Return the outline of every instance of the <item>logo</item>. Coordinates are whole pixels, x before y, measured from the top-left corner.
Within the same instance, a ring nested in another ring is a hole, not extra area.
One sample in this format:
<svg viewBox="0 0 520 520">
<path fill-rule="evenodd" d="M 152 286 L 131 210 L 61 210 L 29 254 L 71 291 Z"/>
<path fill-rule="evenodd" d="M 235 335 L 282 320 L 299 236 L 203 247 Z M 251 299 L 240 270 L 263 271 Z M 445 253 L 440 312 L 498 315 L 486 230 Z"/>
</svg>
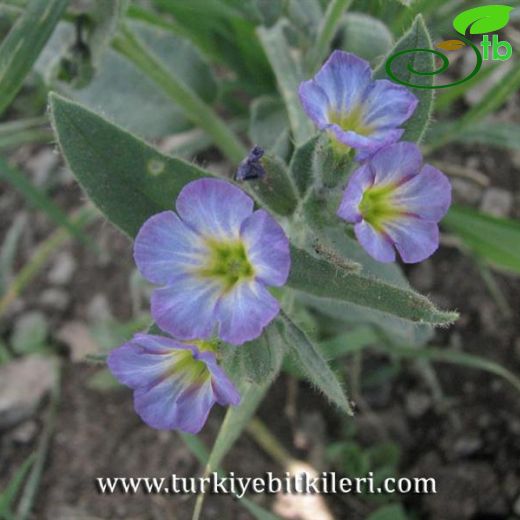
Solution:
<svg viewBox="0 0 520 520">
<path fill-rule="evenodd" d="M 424 76 L 433 76 L 443 72 L 449 67 L 449 61 L 446 55 L 437 50 L 424 48 L 408 49 L 393 54 L 386 61 L 385 68 L 388 76 L 395 82 L 410 87 L 422 89 L 436 89 L 452 87 L 468 81 L 478 73 L 484 60 L 507 61 L 512 55 L 512 45 L 506 41 L 500 41 L 498 35 L 494 34 L 491 39 L 488 34 L 499 30 L 506 26 L 509 20 L 509 13 L 514 8 L 504 5 L 487 5 L 466 10 L 458 14 L 453 21 L 453 27 L 460 35 L 457 39 L 445 40 L 436 44 L 437 48 L 448 52 L 460 49 L 466 46 L 471 47 L 476 57 L 475 67 L 466 77 L 448 84 L 440 85 L 418 85 L 398 78 L 392 69 L 395 60 L 410 53 L 425 52 L 433 54 L 441 60 L 441 66 L 433 71 L 418 71 L 414 69 L 412 63 L 407 64 L 407 70 L 413 74 Z M 483 35 L 481 43 L 482 51 L 470 39 L 470 35 Z"/>
</svg>

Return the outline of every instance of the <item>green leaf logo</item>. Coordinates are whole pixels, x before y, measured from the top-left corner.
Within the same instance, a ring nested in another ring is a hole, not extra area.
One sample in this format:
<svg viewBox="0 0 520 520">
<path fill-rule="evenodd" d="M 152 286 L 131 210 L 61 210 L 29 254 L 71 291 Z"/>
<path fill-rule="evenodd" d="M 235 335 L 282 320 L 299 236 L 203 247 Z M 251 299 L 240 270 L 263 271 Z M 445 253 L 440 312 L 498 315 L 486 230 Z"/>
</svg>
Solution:
<svg viewBox="0 0 520 520">
<path fill-rule="evenodd" d="M 453 21 L 453 25 L 456 31 L 465 36 L 469 28 L 469 34 L 482 34 L 496 31 L 506 26 L 509 20 L 509 13 L 514 8 L 504 5 L 488 5 L 469 9 L 458 14 Z"/>
</svg>

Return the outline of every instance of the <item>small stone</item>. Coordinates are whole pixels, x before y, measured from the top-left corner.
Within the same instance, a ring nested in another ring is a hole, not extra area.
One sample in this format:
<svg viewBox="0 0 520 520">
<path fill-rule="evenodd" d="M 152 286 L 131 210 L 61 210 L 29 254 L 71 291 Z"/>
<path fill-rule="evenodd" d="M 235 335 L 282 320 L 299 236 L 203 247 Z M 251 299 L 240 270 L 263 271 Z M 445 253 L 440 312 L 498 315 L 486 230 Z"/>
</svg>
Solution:
<svg viewBox="0 0 520 520">
<path fill-rule="evenodd" d="M 69 295 L 64 291 L 60 289 L 52 287 L 44 290 L 40 295 L 39 301 L 41 305 L 50 309 L 62 311 L 66 309 L 70 301 Z"/>
<path fill-rule="evenodd" d="M 461 457 L 465 457 L 472 454 L 476 452 L 481 448 L 483 443 L 481 438 L 477 436 L 468 436 L 457 439 L 453 446 L 453 450 L 454 454 Z"/>
<path fill-rule="evenodd" d="M 54 262 L 48 274 L 48 279 L 51 284 L 62 285 L 68 284 L 72 278 L 77 267 L 76 262 L 71 254 L 65 251 L 56 255 Z"/>
<path fill-rule="evenodd" d="M 95 323 L 104 322 L 112 319 L 112 315 L 109 303 L 105 294 L 97 293 L 91 300 L 88 305 L 86 313 L 87 314 L 87 318 L 90 323 Z"/>
<path fill-rule="evenodd" d="M 90 333 L 89 329 L 84 323 L 76 321 L 72 321 L 64 324 L 59 330 L 56 337 L 66 345 L 70 351 L 70 357 L 72 361 L 77 362 L 84 361 L 87 355 L 96 353 L 101 349 Z"/>
<path fill-rule="evenodd" d="M 513 507 L 513 511 L 516 515 L 520 516 L 520 495 L 519 495 L 514 503 Z"/>
<path fill-rule="evenodd" d="M 500 188 L 490 187 L 484 192 L 480 206 L 481 211 L 488 213 L 497 217 L 507 217 L 511 211 L 513 204 L 513 195 L 508 191 Z"/>
<path fill-rule="evenodd" d="M 423 415 L 431 406 L 431 398 L 426 394 L 421 393 L 417 392 L 410 392 L 406 395 L 405 406 L 406 410 L 409 416 L 413 418 L 417 418 Z"/>
<path fill-rule="evenodd" d="M 32 175 L 34 184 L 38 187 L 43 187 L 48 183 L 50 174 L 58 164 L 60 160 L 59 156 L 53 153 L 52 149 L 44 148 L 42 150 L 31 156 L 29 160 L 25 163 L 25 167 Z"/>
<path fill-rule="evenodd" d="M 51 390 L 56 378 L 56 369 L 54 361 L 50 358 L 39 355 L 31 355 L 6 363 L 0 367 L 0 429 L 5 429 L 16 425 L 28 418 L 33 414 L 43 397 Z"/>
<path fill-rule="evenodd" d="M 45 345 L 48 334 L 48 327 L 46 318 L 40 311 L 32 311 L 23 314 L 15 321 L 13 331 L 10 338 L 10 343 L 14 351 L 21 354 L 36 352 L 40 351 Z"/>
<path fill-rule="evenodd" d="M 451 181 L 453 192 L 453 198 L 457 201 L 462 203 L 475 204 L 479 202 L 482 195 L 482 189 L 478 185 L 473 182 L 464 179 L 456 178 L 452 178 Z"/>
<path fill-rule="evenodd" d="M 12 430 L 11 435 L 12 440 L 17 443 L 22 444 L 27 444 L 31 442 L 35 437 L 38 429 L 35 420 L 30 420 L 23 423 L 18 426 Z"/>
</svg>

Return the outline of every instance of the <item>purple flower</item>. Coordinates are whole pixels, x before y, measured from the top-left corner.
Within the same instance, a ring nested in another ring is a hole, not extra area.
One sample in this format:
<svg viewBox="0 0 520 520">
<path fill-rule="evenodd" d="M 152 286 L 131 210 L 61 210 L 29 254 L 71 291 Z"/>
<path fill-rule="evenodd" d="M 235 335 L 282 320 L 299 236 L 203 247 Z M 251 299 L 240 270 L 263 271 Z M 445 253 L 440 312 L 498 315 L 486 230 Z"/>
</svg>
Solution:
<svg viewBox="0 0 520 520">
<path fill-rule="evenodd" d="M 387 80 L 371 80 L 370 64 L 353 54 L 336 50 L 331 55 L 313 79 L 301 83 L 299 87 L 299 97 L 305 111 L 319 129 L 327 131 L 335 141 L 357 150 L 356 158 L 362 161 L 384 146 L 398 141 L 404 130 L 397 128 L 413 114 L 418 102 L 417 98 L 403 86 L 395 84 Z"/>
<path fill-rule="evenodd" d="M 379 151 L 352 174 L 342 198 L 337 215 L 349 222 L 355 223 L 354 229 L 359 242 L 370 255 L 381 262 L 390 262 L 395 260 L 395 247 L 405 263 L 413 263 L 421 261 L 432 255 L 439 245 L 439 236 L 438 223 L 446 213 L 451 203 L 451 186 L 445 175 L 430 165 L 422 165 L 422 157 L 418 147 L 413 143 L 402 142 L 385 147 Z"/>
<path fill-rule="evenodd" d="M 216 334 L 226 342 L 237 345 L 256 338 L 279 312 L 279 302 L 267 291 L 267 286 L 281 286 L 286 282 L 290 267 L 289 243 L 281 227 L 265 210 L 253 211 L 253 200 L 238 188 L 225 181 L 212 179 L 201 179 L 188 184 L 183 188 L 176 201 L 177 214 L 170 210 L 154 215 L 144 223 L 136 238 L 134 246 L 134 257 L 141 274 L 151 282 L 164 287 L 154 290 L 151 302 L 152 314 L 159 327 L 180 339 L 209 338 Z"/>
<path fill-rule="evenodd" d="M 212 350 L 212 345 L 206 342 L 183 343 L 166 337 L 144 334 L 136 334 L 132 340 L 111 352 L 108 358 L 108 366 L 115 377 L 121 382 L 134 390 L 134 404 L 137 414 L 151 427 L 164 430 L 178 429 L 190 433 L 198 433 L 205 423 L 210 410 L 216 401 L 221 405 L 237 405 L 240 400 L 239 393 L 223 371 L 217 364 L 215 354 Z"/>
</svg>

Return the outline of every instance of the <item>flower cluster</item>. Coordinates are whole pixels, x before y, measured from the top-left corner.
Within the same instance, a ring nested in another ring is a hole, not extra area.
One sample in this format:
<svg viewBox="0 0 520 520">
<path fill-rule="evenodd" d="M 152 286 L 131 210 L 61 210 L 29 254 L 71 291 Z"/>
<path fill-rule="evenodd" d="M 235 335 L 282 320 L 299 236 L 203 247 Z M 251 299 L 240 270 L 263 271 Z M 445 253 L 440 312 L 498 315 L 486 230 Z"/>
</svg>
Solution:
<svg viewBox="0 0 520 520">
<path fill-rule="evenodd" d="M 355 55 L 335 50 L 315 77 L 301 84 L 299 90 L 300 100 L 305 111 L 319 129 L 328 133 L 335 148 L 345 153 L 352 149 L 356 149 L 356 159 L 362 163 L 350 178 L 337 213 L 339 217 L 353 224 L 358 241 L 372 257 L 382 262 L 395 261 L 396 249 L 405 263 L 419 262 L 432 255 L 439 245 L 438 223 L 448 210 L 451 200 L 451 185 L 443 173 L 428 164 L 423 166 L 420 150 L 414 143 L 398 142 L 404 131 L 399 126 L 411 117 L 418 103 L 417 98 L 404 87 L 385 80 L 372 81 L 369 64 Z"/>
<path fill-rule="evenodd" d="M 142 333 L 110 353 L 108 366 L 119 381 L 133 389 L 135 410 L 148 425 L 161 429 L 180 429 L 194 434 L 201 430 L 213 405 L 236 405 L 241 400 L 237 389 L 218 363 L 218 344 L 220 340 L 236 346 L 257 338 L 280 311 L 279 303 L 268 287 L 282 287 L 287 280 L 291 263 L 288 239 L 279 224 L 264 209 L 254 210 L 253 200 L 230 182 L 207 178 L 188 183 L 177 196 L 176 211 L 164 211 L 149 218 L 140 229 L 134 244 L 134 258 L 141 275 L 156 286 L 151 297 L 151 312 L 157 326 L 172 337 Z M 412 116 L 419 100 L 404 87 L 385 80 L 372 81 L 368 63 L 349 53 L 335 51 L 314 78 L 300 84 L 299 93 L 304 110 L 320 129 L 328 134 L 336 151 L 344 154 L 354 148 L 360 165 L 350 178 L 337 211 L 339 217 L 352 224 L 359 241 L 369 254 L 381 262 L 395 261 L 397 250 L 404 262 L 418 262 L 432 255 L 439 243 L 438 223 L 448 209 L 451 197 L 450 184 L 441 172 L 429 165 L 423 165 L 421 153 L 414 143 L 398 142 L 403 133 L 402 124 Z M 243 181 L 262 178 L 265 174 L 261 160 L 264 151 L 256 146 L 238 168 L 236 179 Z"/>
<path fill-rule="evenodd" d="M 133 388 L 136 411 L 150 426 L 163 429 L 177 428 L 193 433 L 200 430 L 213 404 L 238 404 L 239 396 L 232 383 L 218 365 L 213 340 L 220 339 L 235 346 L 258 337 L 279 312 L 279 304 L 267 288 L 285 284 L 290 268 L 289 242 L 280 225 L 263 209 L 253 211 L 254 201 L 238 188 L 224 180 L 202 179 L 186 184 L 176 200 L 176 211 L 167 211 L 154 215 L 143 224 L 134 242 L 134 259 L 141 274 L 149 281 L 161 287 L 154 290 L 151 301 L 152 316 L 160 328 L 176 339 L 142 334 L 112 352 L 109 358 L 109 366 L 119 381 Z"/>
</svg>

